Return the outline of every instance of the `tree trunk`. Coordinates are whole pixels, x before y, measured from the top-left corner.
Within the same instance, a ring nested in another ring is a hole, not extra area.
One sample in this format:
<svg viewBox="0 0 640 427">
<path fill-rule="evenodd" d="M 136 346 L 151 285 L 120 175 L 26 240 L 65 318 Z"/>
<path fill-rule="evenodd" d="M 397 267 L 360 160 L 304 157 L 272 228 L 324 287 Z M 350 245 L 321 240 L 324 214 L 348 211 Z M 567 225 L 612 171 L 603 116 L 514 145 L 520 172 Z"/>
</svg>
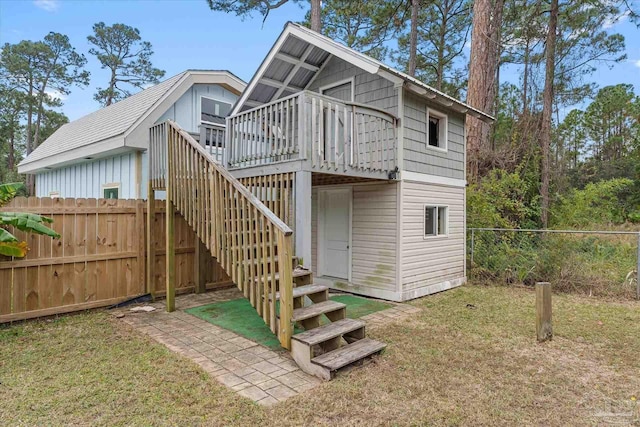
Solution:
<svg viewBox="0 0 640 427">
<path fill-rule="evenodd" d="M 321 33 L 322 32 L 321 9 L 321 0 L 310 0 L 311 4 L 311 17 L 310 15 L 311 30 Z"/>
<path fill-rule="evenodd" d="M 551 5 L 548 32 L 546 39 L 546 49 L 545 82 L 543 94 L 543 103 L 541 133 L 540 138 L 542 160 L 541 171 L 541 186 L 540 190 L 541 200 L 541 220 L 544 228 L 548 227 L 549 211 L 549 194 L 550 154 L 551 130 L 552 123 L 553 91 L 555 59 L 555 50 L 558 15 L 558 0 L 551 0 Z"/>
<path fill-rule="evenodd" d="M 33 126 L 33 82 L 30 82 L 28 97 L 27 117 L 26 136 L 26 154 L 27 156 L 32 152 L 33 148 L 33 134 L 32 130 Z M 29 195 L 33 195 L 35 191 L 35 182 L 32 174 L 28 174 L 26 178 L 26 185 Z"/>
<path fill-rule="evenodd" d="M 14 172 L 15 164 L 15 129 L 12 129 L 10 134 L 8 151 L 7 160 L 7 169 L 11 171 L 12 172 Z"/>
<path fill-rule="evenodd" d="M 408 68 L 408 74 L 413 77 L 415 77 L 417 56 L 417 28 L 418 24 L 419 4 L 419 0 L 412 0 L 411 7 L 411 16 L 410 39 L 409 57 Z"/>
<path fill-rule="evenodd" d="M 475 0 L 473 8 L 473 26 L 471 40 L 471 49 L 469 71 L 469 80 L 467 92 L 467 103 L 472 106 L 490 114 L 494 110 L 496 94 L 496 75 L 499 64 L 498 47 L 498 41 L 499 29 L 501 25 L 504 0 L 496 0 L 494 5 L 491 0 Z M 479 160 L 482 149 L 488 146 L 490 130 L 490 126 L 471 116 L 467 116 L 466 121 L 467 150 L 468 160 L 468 180 L 476 181 L 479 174 Z"/>
</svg>

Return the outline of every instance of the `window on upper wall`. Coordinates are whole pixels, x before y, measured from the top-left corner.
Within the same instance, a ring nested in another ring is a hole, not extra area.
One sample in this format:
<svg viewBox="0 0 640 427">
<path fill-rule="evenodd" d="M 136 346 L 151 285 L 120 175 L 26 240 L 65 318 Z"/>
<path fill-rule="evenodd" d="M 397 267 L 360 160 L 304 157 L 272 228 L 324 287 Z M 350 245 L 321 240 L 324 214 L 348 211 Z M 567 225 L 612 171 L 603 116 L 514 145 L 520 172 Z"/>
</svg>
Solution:
<svg viewBox="0 0 640 427">
<path fill-rule="evenodd" d="M 427 206 L 424 207 L 424 237 L 446 236 L 448 233 L 448 207 L 444 206 Z"/>
<path fill-rule="evenodd" d="M 427 145 L 429 147 L 446 151 L 447 147 L 448 120 L 447 115 L 431 109 L 427 109 Z"/>
<path fill-rule="evenodd" d="M 103 192 L 103 198 L 108 199 L 118 199 L 119 197 L 120 184 L 118 183 L 113 183 L 109 184 L 106 184 L 102 186 Z"/>
<path fill-rule="evenodd" d="M 200 107 L 201 117 L 201 122 L 221 125 L 225 125 L 225 119 L 231 111 L 232 105 L 228 103 L 205 97 L 200 97 L 201 103 Z"/>
</svg>

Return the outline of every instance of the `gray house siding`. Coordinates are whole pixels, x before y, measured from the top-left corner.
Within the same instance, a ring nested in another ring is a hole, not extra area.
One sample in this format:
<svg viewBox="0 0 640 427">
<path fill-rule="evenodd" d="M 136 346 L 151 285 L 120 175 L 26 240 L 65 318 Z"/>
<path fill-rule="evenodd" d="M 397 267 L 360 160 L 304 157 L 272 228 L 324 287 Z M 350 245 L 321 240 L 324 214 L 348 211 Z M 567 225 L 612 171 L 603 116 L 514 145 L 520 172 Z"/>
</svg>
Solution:
<svg viewBox="0 0 640 427">
<path fill-rule="evenodd" d="M 311 83 L 308 89 L 315 92 L 319 92 L 321 87 L 327 86 L 353 77 L 355 86 L 354 95 L 354 101 L 358 103 L 367 104 L 387 111 L 397 116 L 398 106 L 398 93 L 393 83 L 377 75 L 371 74 L 345 61 L 333 56 L 326 65 Z"/>
<path fill-rule="evenodd" d="M 199 133 L 200 117 L 200 98 L 204 96 L 216 100 L 228 103 L 232 105 L 236 102 L 238 96 L 218 85 L 195 84 L 190 88 L 159 118 L 158 123 L 168 119 L 172 120 L 179 124 L 181 127 L 189 132 L 195 133 Z"/>
<path fill-rule="evenodd" d="M 403 170 L 458 179 L 464 179 L 465 166 L 464 161 L 464 151 L 465 147 L 464 136 L 464 115 L 446 109 L 441 106 L 431 105 L 425 100 L 405 90 L 404 97 L 404 137 L 403 141 L 404 151 L 403 155 L 404 161 Z M 427 108 L 432 108 L 437 111 L 448 115 L 448 128 L 447 151 L 445 152 L 430 148 L 427 144 Z"/>
</svg>

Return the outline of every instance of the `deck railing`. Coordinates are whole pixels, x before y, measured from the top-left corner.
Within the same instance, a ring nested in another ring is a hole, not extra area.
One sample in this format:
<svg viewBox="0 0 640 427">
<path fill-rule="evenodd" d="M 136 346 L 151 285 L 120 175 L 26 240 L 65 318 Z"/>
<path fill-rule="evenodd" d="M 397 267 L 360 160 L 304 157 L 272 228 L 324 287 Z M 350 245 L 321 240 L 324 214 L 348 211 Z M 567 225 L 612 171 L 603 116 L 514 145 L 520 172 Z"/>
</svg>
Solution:
<svg viewBox="0 0 640 427">
<path fill-rule="evenodd" d="M 200 133 L 199 142 L 206 152 L 210 154 L 217 163 L 223 164 L 224 160 L 225 136 L 225 125 L 201 124 L 200 127 Z"/>
<path fill-rule="evenodd" d="M 196 233 L 275 334 L 283 347 L 290 348 L 292 329 L 293 301 L 292 230 L 284 223 L 221 165 L 214 161 L 195 139 L 173 122 L 168 121 L 152 127 L 150 131 L 150 178 L 153 189 L 166 190 L 168 199 L 194 229 Z M 276 292 L 279 292 L 279 322 L 276 311 Z"/>
<path fill-rule="evenodd" d="M 248 110 L 227 119 L 227 143 L 230 148 L 228 155 L 228 166 L 234 168 L 273 163 L 291 159 L 310 160 L 312 168 L 319 170 L 347 171 L 352 170 L 386 172 L 394 170 L 397 163 L 397 119 L 389 112 L 362 104 L 346 102 L 307 91 L 303 91 L 268 104 Z"/>
</svg>

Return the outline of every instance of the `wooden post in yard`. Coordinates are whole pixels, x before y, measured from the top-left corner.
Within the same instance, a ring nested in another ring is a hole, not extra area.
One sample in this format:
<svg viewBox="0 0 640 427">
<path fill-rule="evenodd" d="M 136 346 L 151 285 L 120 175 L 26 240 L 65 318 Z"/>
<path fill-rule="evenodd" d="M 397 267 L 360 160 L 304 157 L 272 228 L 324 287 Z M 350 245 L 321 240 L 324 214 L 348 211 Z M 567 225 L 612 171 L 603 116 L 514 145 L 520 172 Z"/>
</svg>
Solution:
<svg viewBox="0 0 640 427">
<path fill-rule="evenodd" d="M 538 342 L 542 342 L 551 340 L 553 335 L 552 326 L 552 307 L 551 284 L 547 282 L 537 282 L 535 286 L 536 298 L 536 324 L 537 338 Z"/>
<path fill-rule="evenodd" d="M 173 138 L 168 137 L 173 133 L 173 129 L 169 128 L 167 134 L 167 174 L 165 178 L 166 196 L 166 293 L 166 308 L 167 312 L 171 312 L 175 311 L 175 228 L 174 224 L 175 220 L 175 208 L 172 199 L 175 191 L 172 187 L 174 178 L 174 157 L 172 152 L 173 146 Z"/>
<path fill-rule="evenodd" d="M 155 195 L 151 178 L 148 179 L 147 197 L 146 240 L 147 251 L 146 266 L 146 292 L 152 295 L 152 299 L 155 299 L 155 276 L 154 272 L 155 260 L 155 241 L 154 236 L 155 232 L 154 228 L 155 224 Z"/>
</svg>

